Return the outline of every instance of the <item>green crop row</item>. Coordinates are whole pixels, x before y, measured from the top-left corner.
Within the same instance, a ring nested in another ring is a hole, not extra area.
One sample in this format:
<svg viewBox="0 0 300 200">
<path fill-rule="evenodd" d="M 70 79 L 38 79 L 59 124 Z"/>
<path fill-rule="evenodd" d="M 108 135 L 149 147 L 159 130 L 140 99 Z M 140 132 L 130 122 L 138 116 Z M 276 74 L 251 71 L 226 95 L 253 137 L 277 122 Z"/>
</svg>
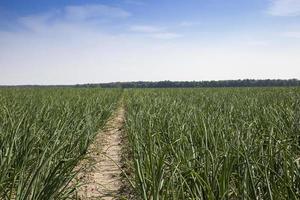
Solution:
<svg viewBox="0 0 300 200">
<path fill-rule="evenodd" d="M 195 199 L 206 200 L 229 199 L 268 199 L 272 200 L 289 199 L 300 199 L 300 88 L 249 88 L 247 89 L 167 89 L 127 90 L 126 95 L 126 130 L 133 159 L 133 177 L 137 194 L 146 200 L 171 199 Z"/>
<path fill-rule="evenodd" d="M 33 200 L 66 199 L 70 196 L 74 188 L 70 182 L 77 172 L 73 169 L 85 153 L 89 144 L 97 132 L 104 124 L 114 109 L 121 94 L 121 90 L 87 89 L 0 89 L 0 199 Z"/>
</svg>

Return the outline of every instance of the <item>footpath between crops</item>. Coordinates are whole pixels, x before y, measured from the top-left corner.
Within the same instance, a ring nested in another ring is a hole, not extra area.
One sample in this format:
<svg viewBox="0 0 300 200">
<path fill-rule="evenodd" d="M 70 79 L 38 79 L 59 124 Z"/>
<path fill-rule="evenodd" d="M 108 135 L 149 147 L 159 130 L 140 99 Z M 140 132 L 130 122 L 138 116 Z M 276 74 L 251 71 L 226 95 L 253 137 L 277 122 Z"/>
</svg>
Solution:
<svg viewBox="0 0 300 200">
<path fill-rule="evenodd" d="M 79 167 L 83 169 L 78 175 L 77 177 L 82 185 L 77 190 L 78 199 L 86 200 L 87 199 L 101 199 L 105 200 L 116 199 L 120 199 L 119 192 L 122 186 L 121 176 L 121 172 L 120 165 L 121 167 L 122 147 L 121 143 L 122 135 L 122 129 L 124 124 L 125 118 L 125 112 L 124 107 L 121 102 L 117 109 L 110 118 L 102 131 L 98 134 L 96 136 L 93 142 L 90 146 L 87 155 L 87 159 L 83 160 Z"/>
</svg>

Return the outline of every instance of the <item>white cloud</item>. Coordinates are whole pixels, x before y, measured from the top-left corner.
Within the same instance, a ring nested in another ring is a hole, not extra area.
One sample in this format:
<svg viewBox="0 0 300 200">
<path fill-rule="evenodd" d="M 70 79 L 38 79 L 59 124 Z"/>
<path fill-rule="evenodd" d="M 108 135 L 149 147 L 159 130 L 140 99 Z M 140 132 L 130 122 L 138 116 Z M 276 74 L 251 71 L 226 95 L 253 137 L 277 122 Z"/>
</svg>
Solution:
<svg viewBox="0 0 300 200">
<path fill-rule="evenodd" d="M 146 3 L 144 1 L 140 0 L 125 0 L 125 3 L 133 5 L 138 5 L 139 6 L 146 5 Z"/>
<path fill-rule="evenodd" d="M 134 25 L 129 28 L 131 31 L 144 34 L 145 36 L 157 39 L 175 39 L 183 36 L 180 34 L 168 31 L 167 28 L 160 27 L 148 25 Z"/>
<path fill-rule="evenodd" d="M 271 0 L 271 4 L 267 12 L 272 15 L 277 16 L 299 16 L 300 14 L 300 0 Z"/>
<path fill-rule="evenodd" d="M 120 8 L 100 4 L 86 5 L 79 5 L 67 6 L 61 9 L 51 10 L 44 13 L 40 13 L 32 15 L 20 17 L 18 20 L 19 25 L 28 30 L 36 32 L 56 32 L 63 29 L 73 29 L 74 25 L 80 25 L 86 28 L 91 29 L 89 28 L 98 29 L 102 27 L 98 25 L 102 23 L 113 22 L 113 19 L 127 18 L 132 14 Z"/>
<path fill-rule="evenodd" d="M 269 45 L 271 43 L 267 40 L 253 39 L 245 39 L 244 44 L 249 46 L 256 47 L 264 47 Z"/>
<path fill-rule="evenodd" d="M 151 37 L 159 39 L 174 39 L 182 37 L 182 35 L 175 33 L 167 32 L 163 32 L 161 33 L 157 33 L 150 35 Z"/>
<path fill-rule="evenodd" d="M 200 22 L 190 21 L 183 21 L 179 23 L 179 26 L 184 27 L 189 27 L 196 26 L 202 24 Z"/>
<path fill-rule="evenodd" d="M 94 5 L 84 5 L 68 6 L 65 8 L 66 16 L 67 18 L 74 19 L 83 20 L 92 18 L 105 17 L 127 17 L 131 15 L 130 13 L 122 9 L 117 7 L 108 6 L 106 5 L 96 4 Z"/>
<path fill-rule="evenodd" d="M 300 39 L 300 31 L 287 31 L 289 32 L 285 32 L 282 34 L 284 37 L 293 38 Z"/>
<path fill-rule="evenodd" d="M 61 14 L 61 11 L 59 10 L 54 10 L 44 13 L 33 15 L 21 17 L 18 19 L 18 23 L 22 25 L 24 27 L 30 30 L 34 31 L 38 31 L 42 29 L 44 29 L 50 25 L 50 24 L 56 17 L 57 16 Z"/>
<path fill-rule="evenodd" d="M 56 25 L 60 23 L 86 23 L 94 21 L 106 21 L 113 18 L 125 18 L 130 16 L 132 14 L 121 8 L 110 6 L 99 4 L 94 4 L 92 5 L 77 5 L 67 6 L 62 9 L 51 10 L 47 12 L 21 17 L 17 20 L 21 25 L 27 28 L 35 31 L 44 29 L 50 27 L 48 26 Z M 71 20 L 73 22 L 67 22 Z"/>
<path fill-rule="evenodd" d="M 160 32 L 165 30 L 165 28 L 159 27 L 148 25 L 134 25 L 130 27 L 130 30 L 135 32 L 148 33 L 155 33 Z"/>
</svg>

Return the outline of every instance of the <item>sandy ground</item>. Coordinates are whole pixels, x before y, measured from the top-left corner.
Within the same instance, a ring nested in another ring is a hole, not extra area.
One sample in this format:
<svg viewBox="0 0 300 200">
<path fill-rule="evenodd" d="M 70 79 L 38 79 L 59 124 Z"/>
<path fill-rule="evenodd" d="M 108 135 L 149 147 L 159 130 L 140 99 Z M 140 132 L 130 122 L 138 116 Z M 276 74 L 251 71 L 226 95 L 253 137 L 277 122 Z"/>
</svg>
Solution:
<svg viewBox="0 0 300 200">
<path fill-rule="evenodd" d="M 124 122 L 124 113 L 125 115 L 124 107 L 121 105 L 108 121 L 102 132 L 101 132 L 96 136 L 94 141 L 91 145 L 88 151 L 87 158 L 83 160 L 80 164 L 80 168 L 83 168 L 82 172 L 78 174 L 78 178 L 82 184 L 77 190 L 78 198 L 83 200 L 90 199 L 101 199 L 105 200 L 116 199 L 121 199 L 118 195 L 121 185 L 121 171 L 119 167 L 121 164 L 121 135 L 122 129 Z"/>
</svg>

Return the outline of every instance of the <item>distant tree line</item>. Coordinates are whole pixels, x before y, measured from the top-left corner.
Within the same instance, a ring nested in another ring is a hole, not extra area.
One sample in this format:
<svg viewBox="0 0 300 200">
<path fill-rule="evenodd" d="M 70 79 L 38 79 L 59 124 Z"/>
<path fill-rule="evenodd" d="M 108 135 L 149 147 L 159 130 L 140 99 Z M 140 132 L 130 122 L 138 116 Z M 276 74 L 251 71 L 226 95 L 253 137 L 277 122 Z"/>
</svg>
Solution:
<svg viewBox="0 0 300 200">
<path fill-rule="evenodd" d="M 232 80 L 210 81 L 164 81 L 152 82 L 148 81 L 126 82 L 113 82 L 109 83 L 89 84 L 76 85 L 76 87 L 92 87 L 113 88 L 185 88 L 208 87 L 283 87 L 300 86 L 300 80 L 294 79 L 283 80 L 281 79 L 267 79 L 263 80 L 247 79 L 241 80 Z"/>
<path fill-rule="evenodd" d="M 241 80 L 231 80 L 209 81 L 160 81 L 154 82 L 148 81 L 126 82 L 122 82 L 100 83 L 87 84 L 67 85 L 32 85 L 4 86 L 0 86 L 1 87 L 69 87 L 88 88 L 92 87 L 111 88 L 197 88 L 204 87 L 202 88 L 217 87 L 293 87 L 300 86 L 300 80 L 296 79 L 265 79 L 261 80 L 251 79 L 245 79 Z"/>
</svg>

